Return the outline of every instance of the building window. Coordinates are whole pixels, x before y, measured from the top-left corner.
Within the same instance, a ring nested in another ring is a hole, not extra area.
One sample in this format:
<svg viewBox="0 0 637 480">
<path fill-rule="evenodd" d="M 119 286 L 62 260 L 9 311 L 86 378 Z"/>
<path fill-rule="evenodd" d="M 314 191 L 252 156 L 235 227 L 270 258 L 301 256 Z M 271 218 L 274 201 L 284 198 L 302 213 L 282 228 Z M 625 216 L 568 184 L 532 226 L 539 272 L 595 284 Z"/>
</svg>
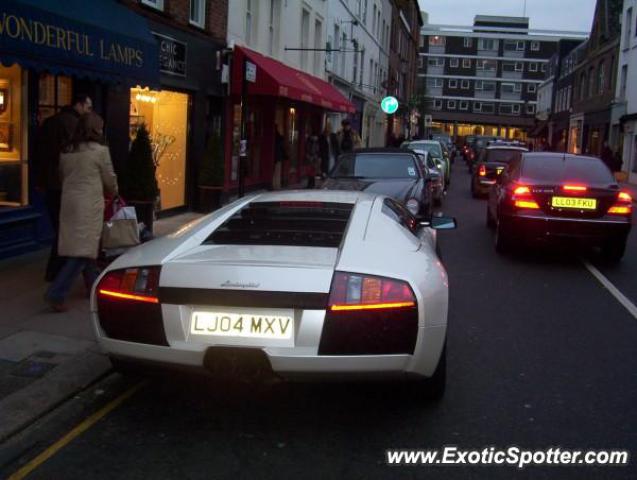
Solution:
<svg viewBox="0 0 637 480">
<path fill-rule="evenodd" d="M 302 8 L 301 29 L 301 49 L 309 49 L 309 41 L 310 19 L 310 12 Z M 306 70 L 308 65 L 308 51 L 306 50 L 300 52 L 300 65 L 302 70 Z M 356 78 L 354 75 L 354 82 Z M 248 0 L 249 2 L 252 0 Z"/>
<path fill-rule="evenodd" d="M 23 90 L 26 86 L 26 79 L 21 68 L 15 64 L 10 67 L 5 67 L 0 63 L 0 211 L 8 207 L 20 207 L 28 204 L 28 192 L 27 188 L 28 182 L 28 167 L 22 147 L 23 133 L 27 125 L 27 117 L 26 106 L 23 101 Z"/>
<path fill-rule="evenodd" d="M 478 43 L 478 49 L 481 50 L 497 50 L 498 46 L 498 41 L 493 39 L 489 39 L 481 38 Z"/>
<path fill-rule="evenodd" d="M 477 70 L 490 71 L 496 71 L 497 67 L 497 61 L 493 60 L 476 60 L 476 66 Z"/>
<path fill-rule="evenodd" d="M 314 42 L 314 49 L 320 49 L 324 48 L 322 33 L 323 35 L 322 25 L 322 21 L 318 19 L 315 19 Z M 313 69 L 315 75 L 320 76 L 321 72 L 322 62 L 322 52 L 318 50 L 314 52 L 314 64 Z"/>
<path fill-rule="evenodd" d="M 470 81 L 468 80 L 462 80 L 461 83 L 461 88 L 464 89 L 469 89 L 470 87 Z"/>
<path fill-rule="evenodd" d="M 528 65 L 529 69 L 529 72 L 537 72 L 538 70 L 538 64 L 534 62 L 530 62 Z"/>
<path fill-rule="evenodd" d="M 538 41 L 531 41 L 530 46 L 530 50 L 533 51 L 539 51 L 540 49 L 540 42 Z"/>
<path fill-rule="evenodd" d="M 510 104 L 504 103 L 500 105 L 499 110 L 500 114 L 507 115 L 518 115 L 520 112 L 520 105 L 518 104 Z"/>
<path fill-rule="evenodd" d="M 588 88 L 588 96 L 591 97 L 595 95 L 594 85 L 595 81 L 595 73 L 593 68 L 592 67 L 589 69 L 588 78 L 588 83 L 589 81 Z"/>
<path fill-rule="evenodd" d="M 439 78 L 430 78 L 426 80 L 426 83 L 427 87 L 431 89 L 436 88 L 442 88 L 443 86 L 443 80 Z"/>
<path fill-rule="evenodd" d="M 457 89 L 458 85 L 457 80 L 455 79 L 451 79 L 448 81 L 448 85 L 449 89 Z"/>
<path fill-rule="evenodd" d="M 621 70 L 620 87 L 620 93 L 619 95 L 621 99 L 625 99 L 626 95 L 627 81 L 628 65 L 623 65 Z"/>
<path fill-rule="evenodd" d="M 457 58 L 450 58 L 449 63 L 450 68 L 458 68 L 459 66 L 459 59 Z"/>
<path fill-rule="evenodd" d="M 512 83 L 502 83 L 501 86 L 501 92 L 503 93 L 507 93 L 511 94 L 515 92 L 515 88 L 516 84 Z"/>
<path fill-rule="evenodd" d="M 463 46 L 466 48 L 471 48 L 473 44 L 473 39 L 470 37 L 464 37 L 463 42 Z"/>
<path fill-rule="evenodd" d="M 254 29 L 253 20 L 254 20 L 253 15 L 253 6 L 254 8 L 253 2 L 256 0 L 247 0 L 245 20 L 245 37 L 247 45 L 252 45 L 253 29 Z"/>
<path fill-rule="evenodd" d="M 502 66 L 502 70 L 505 72 L 522 72 L 523 70 L 523 63 L 521 62 L 503 62 Z"/>
<path fill-rule="evenodd" d="M 368 4 L 368 0 L 364 0 L 363 5 L 363 14 L 362 19 L 364 24 L 367 25 L 367 14 Z"/>
<path fill-rule="evenodd" d="M 430 57 L 428 60 L 428 66 L 431 67 L 444 67 L 445 63 L 445 59 L 442 57 Z"/>
<path fill-rule="evenodd" d="M 597 91 L 600 95 L 604 93 L 605 87 L 605 65 L 603 62 L 599 64 L 598 71 L 598 80 Z"/>
<path fill-rule="evenodd" d="M 535 110 L 536 108 L 534 104 L 527 104 L 526 107 L 526 113 L 529 115 L 533 115 L 535 114 Z"/>
<path fill-rule="evenodd" d="M 456 108 L 456 101 L 454 100 L 449 100 L 447 103 L 447 109 L 450 110 L 455 110 Z"/>
<path fill-rule="evenodd" d="M 190 24 L 203 28 L 205 28 L 205 22 L 206 0 L 190 0 Z"/>
<path fill-rule="evenodd" d="M 524 51 L 525 43 L 524 41 L 506 40 L 504 42 L 504 50 L 507 51 Z"/>
<path fill-rule="evenodd" d="M 377 35 L 376 33 L 377 31 L 376 15 L 377 9 L 375 2 L 373 6 L 372 17 L 372 35 L 376 37 Z"/>
<path fill-rule="evenodd" d="M 473 108 L 474 112 L 490 114 L 493 114 L 495 110 L 494 105 L 495 104 L 490 103 L 478 102 L 474 102 L 474 106 Z"/>
<path fill-rule="evenodd" d="M 442 108 L 442 104 L 443 104 L 442 100 L 438 99 L 435 99 L 433 102 L 433 110 L 441 110 Z"/>
<path fill-rule="evenodd" d="M 269 32 L 269 51 L 270 55 L 274 56 L 278 55 L 279 47 L 280 16 L 280 0 L 270 0 L 269 25 L 268 24 Z M 335 42 L 338 42 L 338 26 L 335 26 Z M 338 59 L 336 53 L 333 58 Z"/>
<path fill-rule="evenodd" d="M 632 21 L 633 23 L 632 17 L 633 11 L 632 6 L 626 10 L 625 31 L 624 45 L 623 48 L 626 49 L 630 48 L 630 42 L 632 34 Z"/>
<path fill-rule="evenodd" d="M 469 102 L 467 101 L 460 101 L 459 104 L 459 109 L 463 111 L 467 111 L 468 110 Z"/>
<path fill-rule="evenodd" d="M 484 84 L 485 83 L 481 80 L 476 80 L 474 85 L 474 89 L 477 90 L 483 90 Z"/>
<path fill-rule="evenodd" d="M 424 67 L 424 58 L 421 56 L 419 56 L 418 61 L 418 69 L 423 69 Z"/>
<path fill-rule="evenodd" d="M 159 10 L 163 11 L 164 7 L 164 0 L 141 0 L 142 5 L 143 4 Z"/>
<path fill-rule="evenodd" d="M 536 84 L 532 83 L 528 83 L 530 84 L 527 84 L 527 92 L 530 93 L 534 93 L 537 91 L 537 87 Z"/>
<path fill-rule="evenodd" d="M 432 46 L 440 46 L 444 47 L 446 43 L 445 39 L 447 38 L 443 36 L 434 35 L 429 37 L 429 45 Z"/>
<path fill-rule="evenodd" d="M 464 58 L 462 62 L 462 67 L 466 69 L 471 68 L 472 61 L 470 60 L 472 59 Z"/>
<path fill-rule="evenodd" d="M 545 73 L 547 70 L 547 63 L 542 63 L 541 66 L 541 71 Z"/>
</svg>

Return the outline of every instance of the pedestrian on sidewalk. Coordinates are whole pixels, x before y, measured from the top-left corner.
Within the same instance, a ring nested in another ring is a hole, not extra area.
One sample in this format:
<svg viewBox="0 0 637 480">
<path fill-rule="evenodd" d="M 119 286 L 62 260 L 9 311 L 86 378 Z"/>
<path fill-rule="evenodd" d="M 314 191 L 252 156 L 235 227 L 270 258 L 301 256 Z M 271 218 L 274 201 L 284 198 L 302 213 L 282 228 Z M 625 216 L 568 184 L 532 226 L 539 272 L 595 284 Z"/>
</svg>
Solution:
<svg viewBox="0 0 637 480">
<path fill-rule="evenodd" d="M 284 163 L 287 161 L 288 157 L 285 147 L 285 140 L 283 135 L 280 131 L 279 125 L 275 123 L 274 154 L 274 163 L 272 183 L 272 190 L 280 190 L 282 187 L 282 175 Z"/>
<path fill-rule="evenodd" d="M 606 164 L 611 171 L 613 171 L 614 165 L 614 155 L 607 141 L 603 142 L 603 146 L 600 157 L 602 161 Z"/>
<path fill-rule="evenodd" d="M 321 176 L 325 177 L 335 163 L 336 159 L 340 153 L 339 150 L 337 135 L 333 131 L 331 122 L 328 120 L 325 125 L 325 127 L 319 138 L 320 153 L 321 161 Z"/>
<path fill-rule="evenodd" d="M 308 177 L 307 188 L 315 188 L 315 177 L 320 173 L 321 163 L 320 151 L 319 136 L 316 132 L 312 132 L 306 139 L 305 150 L 305 161 Z"/>
<path fill-rule="evenodd" d="M 350 122 L 348 119 L 343 119 L 341 123 L 341 129 L 337 135 L 339 149 L 340 153 L 350 153 L 357 149 L 361 149 L 362 142 L 360 137 L 356 131 L 352 130 Z"/>
<path fill-rule="evenodd" d="M 104 206 L 104 196 L 108 194 L 117 195 L 117 182 L 110 156 L 108 147 L 104 145 L 103 128 L 103 120 L 96 114 L 90 113 L 82 116 L 78 123 L 72 142 L 60 157 L 60 174 L 62 183 L 58 253 L 63 259 L 63 264 L 46 293 L 46 299 L 55 311 L 61 312 L 66 310 L 66 298 L 74 280 L 82 271 L 86 285 L 90 288 L 98 273 L 95 265 L 103 226 Z"/>
<path fill-rule="evenodd" d="M 58 236 L 61 194 L 61 187 L 59 171 L 59 162 L 62 149 L 70 143 L 74 135 L 80 116 L 92 111 L 92 99 L 83 93 L 75 96 L 72 104 L 63 108 L 57 113 L 44 121 L 37 135 L 35 159 L 36 179 L 36 189 L 44 194 L 46 206 L 54 233 L 54 237 L 45 273 L 45 280 L 50 282 L 54 279 L 63 262 L 57 254 L 57 240 Z"/>
</svg>

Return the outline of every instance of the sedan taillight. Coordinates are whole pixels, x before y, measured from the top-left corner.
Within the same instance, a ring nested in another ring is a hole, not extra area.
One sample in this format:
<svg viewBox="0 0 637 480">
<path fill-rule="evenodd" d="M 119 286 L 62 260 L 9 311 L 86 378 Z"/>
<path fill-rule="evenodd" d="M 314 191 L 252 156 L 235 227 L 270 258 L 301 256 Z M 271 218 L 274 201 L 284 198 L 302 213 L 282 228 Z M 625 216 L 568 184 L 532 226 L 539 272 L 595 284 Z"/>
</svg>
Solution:
<svg viewBox="0 0 637 480">
<path fill-rule="evenodd" d="M 522 209 L 539 209 L 539 206 L 535 200 L 532 195 L 529 187 L 524 185 L 519 185 L 513 190 L 512 200 L 515 207 Z"/>
<path fill-rule="evenodd" d="M 486 176 L 486 166 L 483 164 L 481 164 L 478 172 L 479 176 Z"/>
<path fill-rule="evenodd" d="M 626 192 L 619 192 L 617 198 L 616 202 L 608 209 L 608 214 L 619 215 L 632 215 L 632 199 L 631 195 Z"/>
</svg>

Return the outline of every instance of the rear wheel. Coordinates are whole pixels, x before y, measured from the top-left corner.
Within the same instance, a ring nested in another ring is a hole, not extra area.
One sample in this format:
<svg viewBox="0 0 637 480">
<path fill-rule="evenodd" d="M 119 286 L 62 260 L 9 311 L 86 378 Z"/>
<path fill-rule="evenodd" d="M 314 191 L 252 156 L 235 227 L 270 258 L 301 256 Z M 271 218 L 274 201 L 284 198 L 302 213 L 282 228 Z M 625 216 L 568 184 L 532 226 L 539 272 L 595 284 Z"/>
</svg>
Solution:
<svg viewBox="0 0 637 480">
<path fill-rule="evenodd" d="M 506 253 L 510 251 L 511 247 L 511 242 L 509 233 L 505 231 L 502 227 L 502 222 L 498 220 L 495 225 L 495 238 L 494 242 L 495 246 L 495 250 L 499 253 Z"/>
<path fill-rule="evenodd" d="M 619 262 L 622 258 L 625 252 L 627 239 L 625 236 L 608 239 L 602 246 L 602 255 L 605 260 L 609 262 L 614 263 Z"/>
<path fill-rule="evenodd" d="M 493 229 L 496 225 L 494 220 L 490 213 L 490 211 L 488 206 L 487 204 L 486 213 L 486 224 L 488 228 Z"/>
</svg>

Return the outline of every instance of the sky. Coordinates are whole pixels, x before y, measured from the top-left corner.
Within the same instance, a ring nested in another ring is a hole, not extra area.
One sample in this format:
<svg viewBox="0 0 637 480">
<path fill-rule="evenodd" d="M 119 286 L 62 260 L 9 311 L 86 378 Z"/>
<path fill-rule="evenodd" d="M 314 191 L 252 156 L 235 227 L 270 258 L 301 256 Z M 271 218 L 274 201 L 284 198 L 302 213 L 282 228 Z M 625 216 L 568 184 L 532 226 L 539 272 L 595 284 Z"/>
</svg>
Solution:
<svg viewBox="0 0 637 480">
<path fill-rule="evenodd" d="M 526 0 L 526 14 L 530 19 L 530 28 L 535 29 L 570 30 L 575 31 L 590 31 L 596 0 Z M 421 9 L 429 13 L 429 23 L 438 24 L 465 25 L 472 25 L 474 16 L 478 14 L 491 15 L 522 16 L 524 9 L 525 0 L 418 0 Z"/>
</svg>

